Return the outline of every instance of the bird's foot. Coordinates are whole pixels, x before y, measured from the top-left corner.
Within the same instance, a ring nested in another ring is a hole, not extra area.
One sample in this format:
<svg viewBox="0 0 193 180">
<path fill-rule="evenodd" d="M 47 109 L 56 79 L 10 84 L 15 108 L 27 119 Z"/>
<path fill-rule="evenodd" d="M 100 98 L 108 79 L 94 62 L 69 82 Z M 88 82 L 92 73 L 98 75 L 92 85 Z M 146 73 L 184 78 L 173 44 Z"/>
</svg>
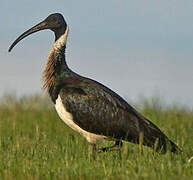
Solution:
<svg viewBox="0 0 193 180">
<path fill-rule="evenodd" d="M 92 156 L 95 161 L 96 158 L 96 152 L 97 154 L 96 144 L 92 143 L 88 144 L 92 147 Z"/>
<path fill-rule="evenodd" d="M 98 153 L 110 151 L 119 151 L 120 150 L 122 146 L 122 142 L 120 141 L 116 141 L 114 145 L 109 147 L 99 148 L 101 149 L 96 150 Z"/>
</svg>

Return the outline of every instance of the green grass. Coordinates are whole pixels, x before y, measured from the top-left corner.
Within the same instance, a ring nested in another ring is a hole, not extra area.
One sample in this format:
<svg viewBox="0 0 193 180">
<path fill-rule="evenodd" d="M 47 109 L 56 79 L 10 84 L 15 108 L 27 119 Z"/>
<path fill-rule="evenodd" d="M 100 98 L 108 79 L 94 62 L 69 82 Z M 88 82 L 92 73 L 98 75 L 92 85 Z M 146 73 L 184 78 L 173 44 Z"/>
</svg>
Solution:
<svg viewBox="0 0 193 180">
<path fill-rule="evenodd" d="M 175 142 L 183 149 L 185 153 L 179 155 L 175 155 L 168 152 L 164 155 L 157 154 L 149 148 L 144 147 L 143 152 L 141 152 L 139 146 L 125 142 L 120 152 L 110 152 L 98 154 L 94 160 L 91 151 L 85 139 L 64 125 L 56 113 L 54 108 L 47 99 L 38 96 L 28 97 L 23 97 L 19 99 L 15 99 L 9 96 L 7 96 L 1 99 L 0 108 L 0 179 L 28 180 L 29 179 L 95 179 L 140 179 L 155 180 L 163 179 L 188 180 L 193 179 L 193 150 L 193 111 L 184 107 L 179 107 L 175 105 L 165 106 L 155 99 L 141 101 L 138 105 L 141 105 L 137 109 L 157 125 Z M 98 146 L 105 146 L 113 142 L 103 142 Z"/>
</svg>

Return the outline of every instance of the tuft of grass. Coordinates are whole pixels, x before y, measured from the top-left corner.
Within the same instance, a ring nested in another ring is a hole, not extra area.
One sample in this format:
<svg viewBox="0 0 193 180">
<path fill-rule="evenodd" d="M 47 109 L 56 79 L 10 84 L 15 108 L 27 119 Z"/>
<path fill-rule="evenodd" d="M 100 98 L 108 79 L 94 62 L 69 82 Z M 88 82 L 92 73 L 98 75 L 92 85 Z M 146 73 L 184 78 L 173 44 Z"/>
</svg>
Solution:
<svg viewBox="0 0 193 180">
<path fill-rule="evenodd" d="M 156 154 L 149 148 L 144 147 L 142 153 L 138 145 L 125 142 L 120 152 L 110 152 L 98 154 L 94 160 L 91 151 L 85 139 L 65 125 L 59 118 L 50 102 L 47 98 L 36 95 L 29 97 L 15 98 L 8 96 L 2 98 L 0 104 L 0 179 L 12 179 L 16 180 L 24 179 L 28 180 L 35 179 L 110 179 L 143 179 L 152 180 L 169 179 L 182 180 L 193 179 L 193 111 L 176 105 L 165 106 L 158 101 L 150 99 L 143 100 L 136 106 L 139 111 L 157 125 L 175 142 L 183 149 L 185 153 L 179 155 L 175 155 L 168 152 L 164 155 Z M 112 144 L 111 142 L 103 142 L 98 146 L 106 146 Z"/>
</svg>

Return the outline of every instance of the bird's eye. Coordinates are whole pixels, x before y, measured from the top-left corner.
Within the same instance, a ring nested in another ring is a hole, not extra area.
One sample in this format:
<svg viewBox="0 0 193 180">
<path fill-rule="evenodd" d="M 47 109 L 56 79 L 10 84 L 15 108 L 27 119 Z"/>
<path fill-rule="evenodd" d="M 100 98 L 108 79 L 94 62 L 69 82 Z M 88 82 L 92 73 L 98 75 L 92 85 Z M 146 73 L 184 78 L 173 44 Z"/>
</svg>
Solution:
<svg viewBox="0 0 193 180">
<path fill-rule="evenodd" d="M 52 21 L 56 21 L 57 20 L 55 16 L 54 18 L 53 16 Z"/>
</svg>

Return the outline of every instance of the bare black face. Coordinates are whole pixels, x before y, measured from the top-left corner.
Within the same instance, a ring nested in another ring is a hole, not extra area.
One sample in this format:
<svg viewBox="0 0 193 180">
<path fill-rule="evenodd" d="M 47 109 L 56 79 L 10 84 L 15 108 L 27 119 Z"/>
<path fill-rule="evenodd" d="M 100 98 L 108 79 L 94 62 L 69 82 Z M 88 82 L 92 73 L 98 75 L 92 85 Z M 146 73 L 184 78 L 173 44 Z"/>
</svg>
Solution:
<svg viewBox="0 0 193 180">
<path fill-rule="evenodd" d="M 8 52 L 9 51 L 10 52 L 15 45 L 21 40 L 31 34 L 41 30 L 49 29 L 53 31 L 54 31 L 55 34 L 57 38 L 65 32 L 67 25 L 62 15 L 58 13 L 57 13 L 49 15 L 44 21 L 43 21 L 31 28 L 18 37 L 9 48 Z"/>
<path fill-rule="evenodd" d="M 58 13 L 54 13 L 56 14 L 52 14 L 47 17 L 44 21 L 44 23 L 45 21 L 48 27 L 49 25 L 49 29 L 50 29 L 54 31 L 63 27 L 66 26 L 66 23 L 62 15 Z"/>
</svg>

